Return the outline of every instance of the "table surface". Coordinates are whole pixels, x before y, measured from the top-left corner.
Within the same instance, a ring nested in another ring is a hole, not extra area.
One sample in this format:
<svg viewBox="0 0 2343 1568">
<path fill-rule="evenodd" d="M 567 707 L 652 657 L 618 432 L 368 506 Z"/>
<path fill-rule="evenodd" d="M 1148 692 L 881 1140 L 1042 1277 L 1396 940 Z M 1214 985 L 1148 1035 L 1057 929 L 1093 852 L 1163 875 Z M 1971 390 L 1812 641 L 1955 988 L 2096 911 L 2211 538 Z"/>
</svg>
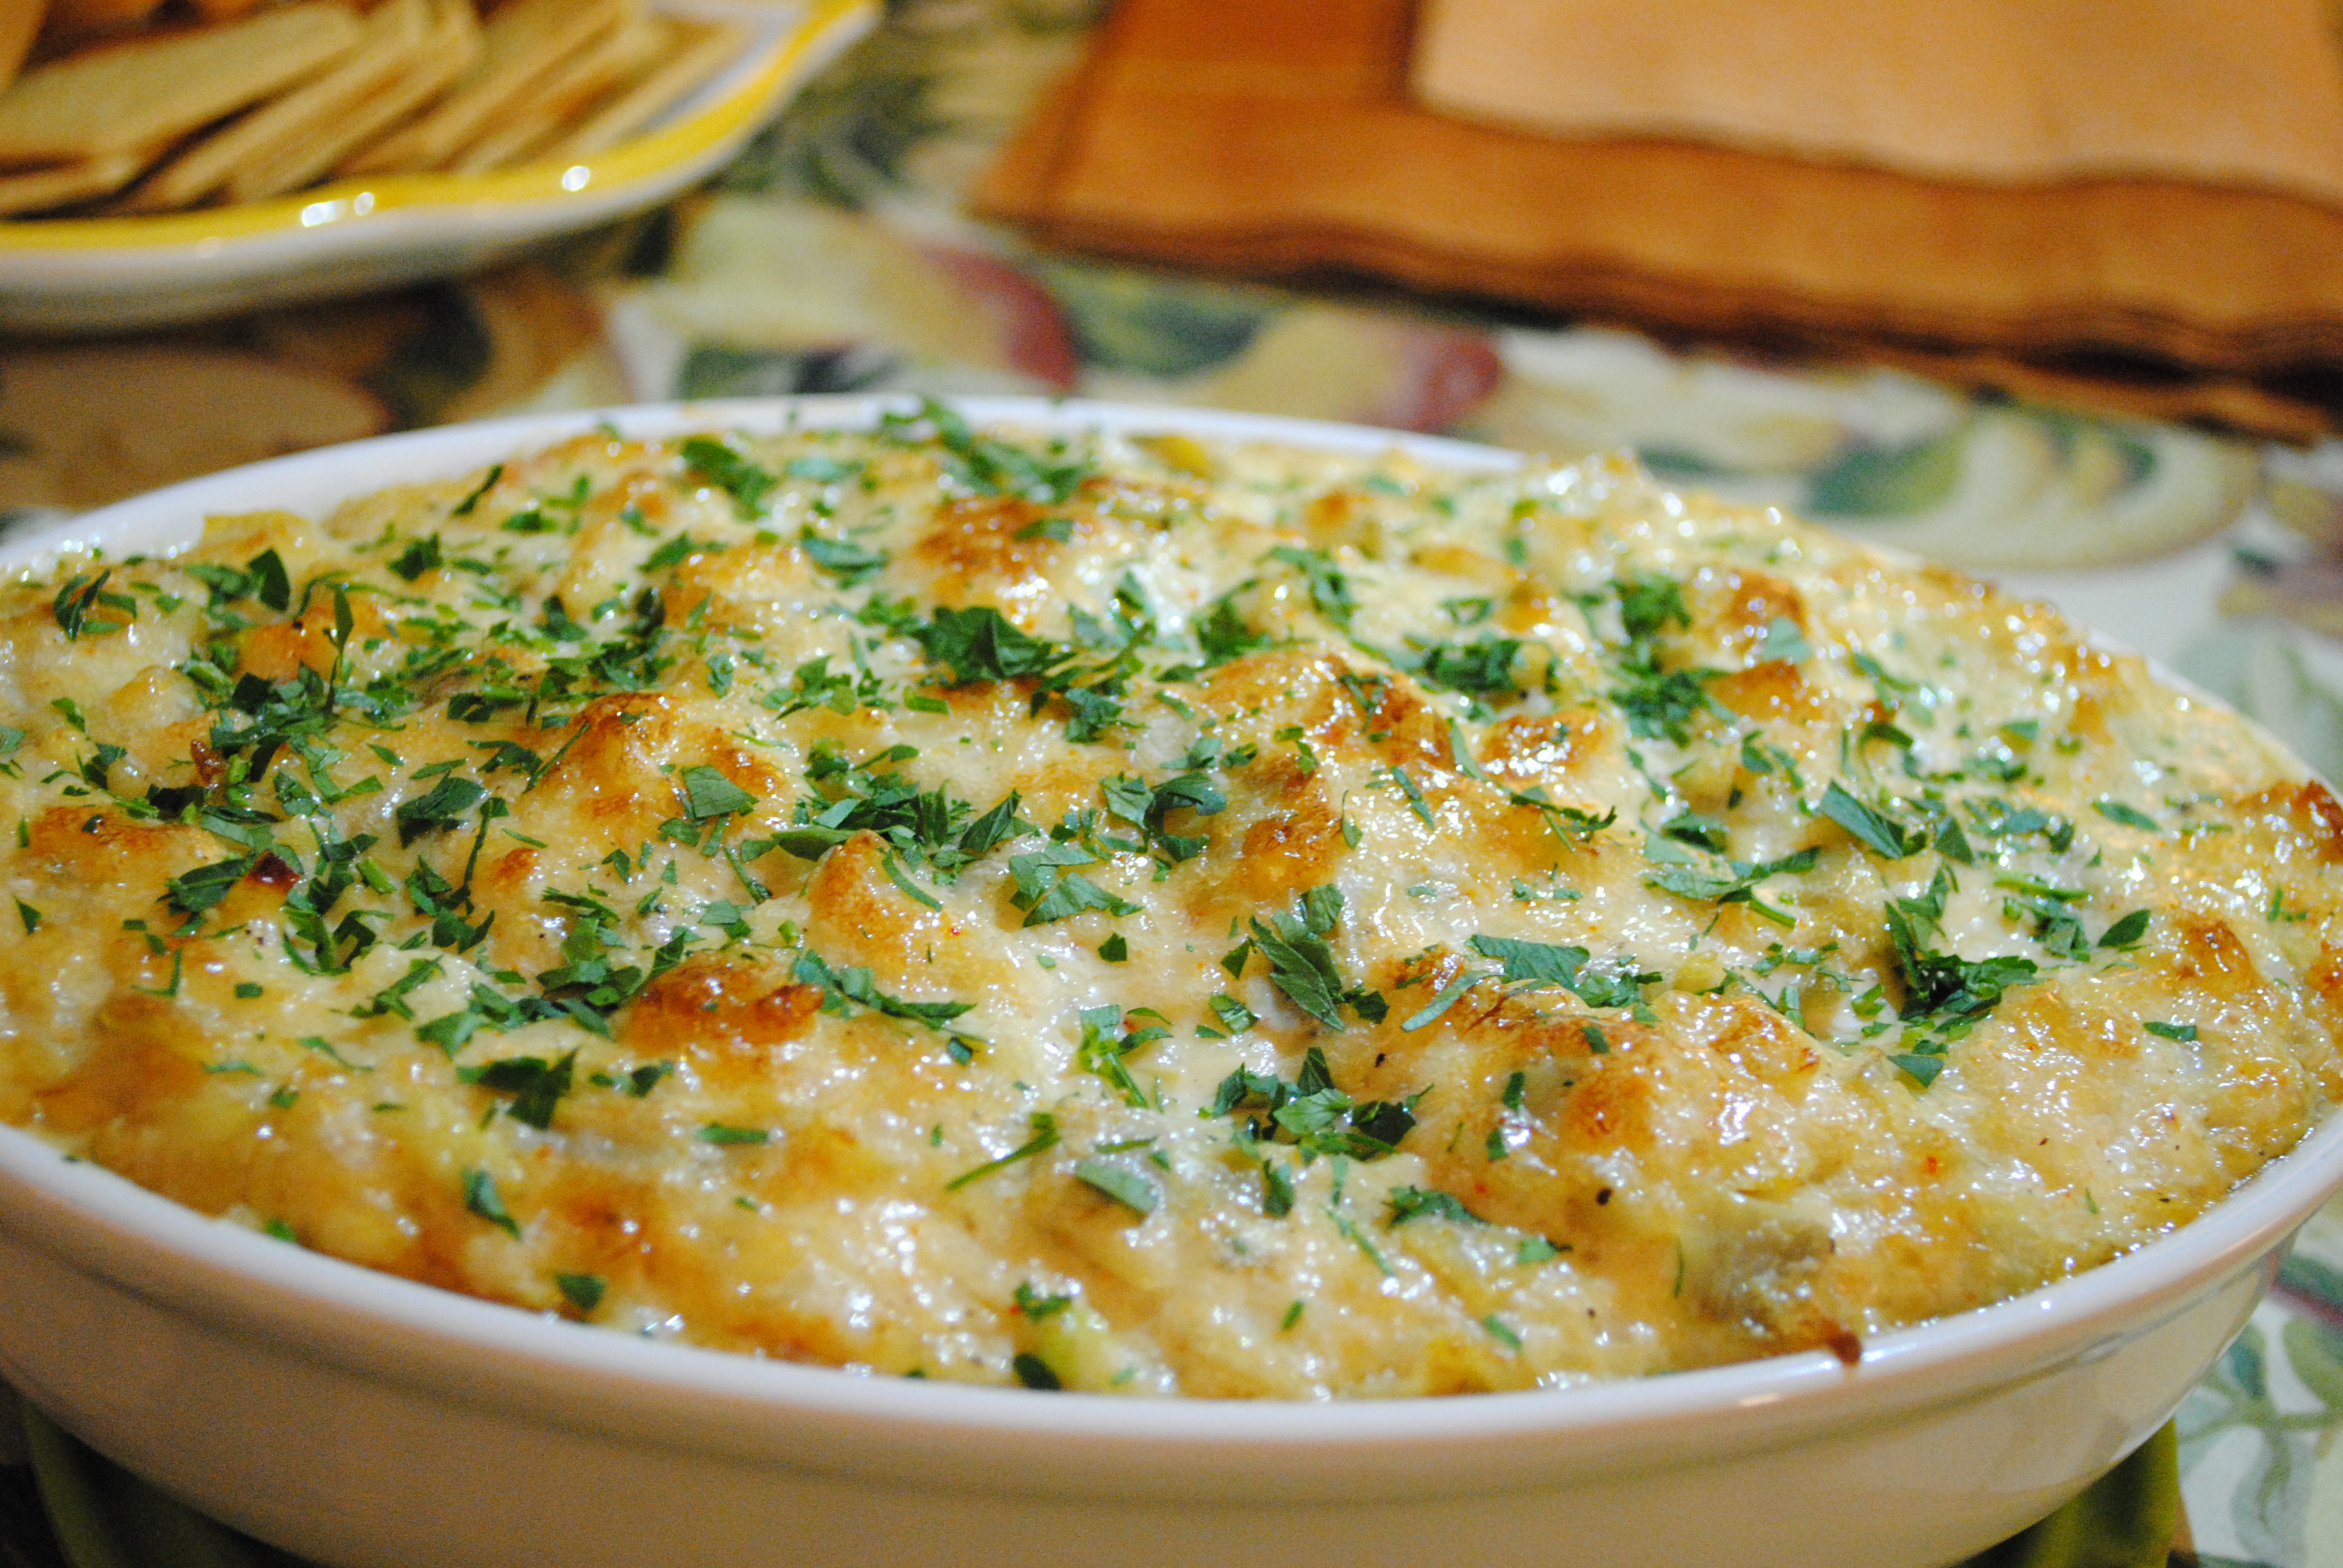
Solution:
<svg viewBox="0 0 2343 1568">
<path fill-rule="evenodd" d="M 897 0 L 878 33 L 803 91 L 785 116 L 711 186 L 664 209 L 471 280 L 133 339 L 0 347 L 0 508 L 71 508 L 299 446 L 496 413 L 694 397 L 839 391 L 1034 392 L 1257 410 L 1428 430 L 1555 454 L 1624 445 L 1667 478 L 1793 509 L 2045 597 L 2228 699 L 2273 729 L 2329 777 L 2342 777 L 2343 442 L 2304 450 L 1962 393 L 1889 369 L 1761 360 L 1728 351 L 1666 348 L 1631 332 L 1358 290 L 1296 291 L 1045 256 L 962 214 L 960 197 L 1096 20 L 1091 0 Z M 2199 1562 L 2292 1568 L 2343 1562 L 2343 1207 L 2310 1225 L 2269 1302 L 2178 1414 L 2184 1497 Z M 15 1422 L 0 1419 L 0 1503 L 11 1484 Z M 0 1563 L 41 1561 L 13 1545 L 0 1505 Z"/>
</svg>

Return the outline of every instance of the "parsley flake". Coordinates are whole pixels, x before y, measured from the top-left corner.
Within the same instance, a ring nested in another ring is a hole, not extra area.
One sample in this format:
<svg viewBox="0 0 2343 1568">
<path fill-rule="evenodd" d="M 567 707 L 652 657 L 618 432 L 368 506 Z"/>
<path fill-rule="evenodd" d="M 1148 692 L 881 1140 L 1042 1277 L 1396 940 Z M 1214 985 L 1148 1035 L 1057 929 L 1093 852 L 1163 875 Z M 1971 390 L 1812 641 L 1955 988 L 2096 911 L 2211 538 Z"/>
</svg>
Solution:
<svg viewBox="0 0 2343 1568">
<path fill-rule="evenodd" d="M 607 1282 L 599 1276 L 590 1274 L 562 1272 L 555 1276 L 557 1287 L 574 1308 L 582 1314 L 590 1314 L 598 1308 L 606 1292 Z"/>
<path fill-rule="evenodd" d="M 2103 798 L 2093 802 L 2093 809 L 2105 819 L 2121 825 L 2151 833 L 2162 831 L 2156 820 L 2132 806 L 2111 798 Z"/>
<path fill-rule="evenodd" d="M 1151 1214 L 1162 1200 L 1162 1191 L 1152 1179 L 1129 1165 L 1091 1155 L 1077 1161 L 1072 1173 L 1077 1179 L 1142 1216 Z"/>
<path fill-rule="evenodd" d="M 683 442 L 679 452 L 692 473 L 727 492 L 732 498 L 737 516 L 744 521 L 754 520 L 763 515 L 763 499 L 779 483 L 778 477 L 720 440 L 697 436 Z"/>
<path fill-rule="evenodd" d="M 1388 1229 L 1413 1220 L 1430 1217 L 1468 1223 L 1485 1222 L 1469 1211 L 1462 1201 L 1452 1194 L 1439 1190 L 1411 1186 L 1393 1187 L 1388 1194 L 1389 1207 Z"/>
<path fill-rule="evenodd" d="M 506 1207 L 490 1173 L 479 1168 L 468 1168 L 461 1174 L 461 1189 L 467 1209 L 472 1213 L 496 1225 L 517 1241 L 520 1235 L 519 1225 Z"/>
<path fill-rule="evenodd" d="M 759 798 L 733 783 L 718 769 L 704 764 L 682 768 L 678 774 L 685 788 L 687 817 L 695 821 L 736 814 L 752 809 Z"/>
<path fill-rule="evenodd" d="M 1907 858 L 1926 846 L 1926 834 L 1904 826 L 1880 810 L 1861 801 L 1835 781 L 1830 784 L 1816 809 L 1818 814 L 1839 825 L 1883 859 L 1895 859 Z"/>
</svg>

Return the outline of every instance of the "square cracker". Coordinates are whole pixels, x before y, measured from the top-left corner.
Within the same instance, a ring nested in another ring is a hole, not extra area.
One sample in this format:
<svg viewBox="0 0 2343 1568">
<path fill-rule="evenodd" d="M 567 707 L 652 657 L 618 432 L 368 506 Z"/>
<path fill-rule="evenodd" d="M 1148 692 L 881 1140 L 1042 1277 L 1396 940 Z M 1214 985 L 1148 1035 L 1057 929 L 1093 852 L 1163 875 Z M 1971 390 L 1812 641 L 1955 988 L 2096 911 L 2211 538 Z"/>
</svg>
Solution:
<svg viewBox="0 0 2343 1568">
<path fill-rule="evenodd" d="M 150 151 L 110 154 L 76 163 L 25 172 L 0 174 L 0 215 L 35 212 L 106 196 L 128 184 L 151 164 L 155 155 Z"/>
<path fill-rule="evenodd" d="M 482 48 L 481 30 L 470 0 L 430 0 L 436 14 L 428 42 L 409 70 L 307 140 L 285 147 L 275 156 L 246 166 L 231 178 L 226 188 L 230 199 L 249 202 L 313 183 L 351 154 L 399 127 L 476 65 Z"/>
<path fill-rule="evenodd" d="M 277 161 L 311 138 L 328 132 L 333 124 L 387 85 L 411 74 L 421 56 L 434 16 L 429 0 L 383 0 L 367 18 L 361 45 L 334 66 L 200 140 L 176 156 L 122 204 L 126 212 L 172 211 L 191 205 L 226 185 L 243 167 Z"/>
<path fill-rule="evenodd" d="M 47 0 L 0 0 L 0 89 L 15 79 L 29 55 L 48 8 Z"/>
<path fill-rule="evenodd" d="M 737 24 L 669 18 L 665 23 L 673 40 L 659 65 L 607 101 L 555 143 L 539 150 L 540 157 L 571 159 L 590 156 L 630 136 L 736 57 L 746 43 L 748 32 Z"/>
<path fill-rule="evenodd" d="M 619 85 L 646 69 L 666 51 L 669 42 L 669 28 L 657 19 L 637 18 L 596 41 L 540 80 L 488 133 L 459 154 L 448 166 L 458 172 L 477 172 L 522 161 L 531 151 L 557 137 L 568 124 Z"/>
<path fill-rule="evenodd" d="M 45 65 L 17 78 L 0 96 L 0 166 L 87 162 L 136 149 L 151 149 L 269 96 L 329 65 L 356 46 L 364 30 L 351 10 L 330 0 L 303 0 L 238 23 L 112 44 Z"/>
<path fill-rule="evenodd" d="M 488 127 L 533 84 L 639 8 L 628 0 L 510 0 L 484 25 L 482 52 L 476 65 L 426 115 L 348 161 L 344 171 L 355 174 L 440 167 Z"/>
</svg>

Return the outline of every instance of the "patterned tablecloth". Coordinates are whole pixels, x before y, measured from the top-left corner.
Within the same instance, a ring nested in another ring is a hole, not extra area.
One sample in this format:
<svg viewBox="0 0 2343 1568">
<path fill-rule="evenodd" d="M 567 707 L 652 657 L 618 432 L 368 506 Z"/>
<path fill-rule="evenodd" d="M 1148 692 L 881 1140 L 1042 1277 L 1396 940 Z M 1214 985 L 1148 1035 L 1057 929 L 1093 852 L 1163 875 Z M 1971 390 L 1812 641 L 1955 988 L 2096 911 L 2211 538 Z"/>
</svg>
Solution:
<svg viewBox="0 0 2343 1568">
<path fill-rule="evenodd" d="M 2332 778 L 2343 769 L 2343 442 L 2307 451 L 1959 393 L 1889 370 L 1778 363 L 1660 346 L 1621 329 L 1481 314 L 1376 293 L 1262 288 L 1045 256 L 962 216 L 959 196 L 1095 20 L 1090 0 L 899 0 L 873 37 L 806 90 L 788 115 L 710 186 L 667 208 L 497 273 L 457 283 L 135 339 L 0 347 L 0 509 L 75 508 L 287 449 L 494 413 L 697 396 L 875 390 L 1071 394 L 1355 420 L 1556 453 L 1625 445 L 1668 479 L 1770 502 L 2045 596 L 2226 697 L 2274 729 Z M 2343 1207 L 2310 1225 L 2269 1303 L 2178 1414 L 2178 1466 L 2198 1562 L 2294 1568 L 2343 1562 Z M 25 1472 L 0 1468 L 0 1563 L 44 1562 L 26 1534 Z M 2137 1562 L 2114 1549 L 2079 1555 L 2070 1541 L 2000 1554 L 2034 1564 Z M 0 1420 L 0 1467 L 14 1457 L 14 1422 Z"/>
</svg>

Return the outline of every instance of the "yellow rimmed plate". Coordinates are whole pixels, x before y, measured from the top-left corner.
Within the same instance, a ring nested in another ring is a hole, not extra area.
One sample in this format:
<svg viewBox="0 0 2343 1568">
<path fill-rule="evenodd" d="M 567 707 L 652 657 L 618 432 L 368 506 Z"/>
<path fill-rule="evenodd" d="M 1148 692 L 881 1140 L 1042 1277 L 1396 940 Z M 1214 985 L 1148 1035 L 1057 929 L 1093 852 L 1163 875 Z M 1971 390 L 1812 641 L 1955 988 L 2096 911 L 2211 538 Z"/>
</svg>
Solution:
<svg viewBox="0 0 2343 1568">
<path fill-rule="evenodd" d="M 805 4 L 654 2 L 660 12 L 734 20 L 749 30 L 740 55 L 643 133 L 582 161 L 541 162 L 479 174 L 411 174 L 345 180 L 263 202 L 163 215 L 0 221 L 0 328 L 40 332 L 102 331 L 165 325 L 447 276 L 483 266 L 533 242 L 593 226 L 656 205 L 696 183 L 728 161 L 805 81 L 871 25 L 879 0 L 805 0 Z"/>
</svg>

